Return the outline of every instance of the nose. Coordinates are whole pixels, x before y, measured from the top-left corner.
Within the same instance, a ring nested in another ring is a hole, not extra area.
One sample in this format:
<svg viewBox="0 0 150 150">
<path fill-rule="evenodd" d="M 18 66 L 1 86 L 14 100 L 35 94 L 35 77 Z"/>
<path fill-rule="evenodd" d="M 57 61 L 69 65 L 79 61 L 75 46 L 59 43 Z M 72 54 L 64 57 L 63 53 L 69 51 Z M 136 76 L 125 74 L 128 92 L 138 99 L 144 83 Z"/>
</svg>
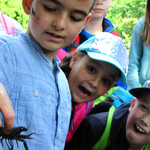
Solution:
<svg viewBox="0 0 150 150">
<path fill-rule="evenodd" d="M 66 21 L 65 22 L 66 16 L 63 14 L 59 14 L 55 19 L 52 24 L 53 28 L 58 31 L 61 31 L 65 29 L 65 25 Z"/>
<path fill-rule="evenodd" d="M 102 0 L 97 0 L 96 6 L 97 5 L 102 5 Z"/>
<path fill-rule="evenodd" d="M 99 79 L 97 78 L 93 78 L 95 79 L 91 79 L 89 82 L 90 86 L 95 89 L 97 88 L 99 83 Z"/>
</svg>

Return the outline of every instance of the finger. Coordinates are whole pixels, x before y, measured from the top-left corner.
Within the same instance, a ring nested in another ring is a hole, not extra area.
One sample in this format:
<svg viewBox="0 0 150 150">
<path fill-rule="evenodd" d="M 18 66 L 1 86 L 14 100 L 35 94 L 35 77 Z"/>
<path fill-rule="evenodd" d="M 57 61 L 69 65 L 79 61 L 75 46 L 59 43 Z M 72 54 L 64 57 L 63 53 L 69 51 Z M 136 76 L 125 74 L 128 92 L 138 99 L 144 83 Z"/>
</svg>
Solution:
<svg viewBox="0 0 150 150">
<path fill-rule="evenodd" d="M 4 132 L 7 133 L 8 133 L 12 130 L 15 116 L 14 112 L 11 105 L 7 104 L 5 105 L 3 105 L 2 109 L 1 107 L 1 111 L 4 119 Z"/>
<path fill-rule="evenodd" d="M 11 102 L 5 90 L 5 89 L 1 83 L 0 84 L 0 109 L 4 119 L 4 132 L 7 133 L 8 133 L 12 130 L 14 121 L 15 115 Z"/>
<path fill-rule="evenodd" d="M 4 131 L 7 135 L 13 128 L 13 127 L 15 115 L 13 110 L 11 106 L 9 109 L 9 110 L 6 109 L 9 107 L 5 108 L 4 107 L 3 111 L 2 115 L 3 113 L 4 123 Z"/>
</svg>

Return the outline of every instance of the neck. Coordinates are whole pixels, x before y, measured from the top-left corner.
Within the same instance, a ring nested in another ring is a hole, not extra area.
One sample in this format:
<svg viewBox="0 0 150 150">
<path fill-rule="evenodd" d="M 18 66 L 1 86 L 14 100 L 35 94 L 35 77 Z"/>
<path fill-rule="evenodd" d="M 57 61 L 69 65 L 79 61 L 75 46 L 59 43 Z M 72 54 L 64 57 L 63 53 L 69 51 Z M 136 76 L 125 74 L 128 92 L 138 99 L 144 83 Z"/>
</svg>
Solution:
<svg viewBox="0 0 150 150">
<path fill-rule="evenodd" d="M 45 54 L 51 61 L 52 63 L 54 56 L 55 58 L 55 56 L 57 52 L 58 51 L 50 51 L 42 48 L 44 53 L 45 53 Z"/>
<path fill-rule="evenodd" d="M 51 61 L 52 62 L 54 57 L 56 54 L 58 50 L 53 51 L 45 49 L 45 48 L 41 46 L 31 33 L 30 30 L 29 26 L 26 32 L 34 42 L 35 42 L 40 46 L 43 51 L 43 52 Z"/>
<path fill-rule="evenodd" d="M 144 150 L 142 148 L 146 146 L 144 145 L 130 145 L 128 150 Z"/>
<path fill-rule="evenodd" d="M 90 20 L 85 27 L 85 30 L 91 34 L 94 34 L 95 35 L 99 33 L 103 32 L 103 26 L 102 28 L 103 18 L 101 19 L 97 19 L 91 18 Z"/>
</svg>

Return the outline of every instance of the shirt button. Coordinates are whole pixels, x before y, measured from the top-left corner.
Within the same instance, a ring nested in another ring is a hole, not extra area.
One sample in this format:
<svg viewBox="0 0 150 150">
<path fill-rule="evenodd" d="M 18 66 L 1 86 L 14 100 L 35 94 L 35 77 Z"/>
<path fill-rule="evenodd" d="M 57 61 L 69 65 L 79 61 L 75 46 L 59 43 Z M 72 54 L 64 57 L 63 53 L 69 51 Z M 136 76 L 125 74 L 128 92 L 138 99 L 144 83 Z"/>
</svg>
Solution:
<svg viewBox="0 0 150 150">
<path fill-rule="evenodd" d="M 34 91 L 34 95 L 37 96 L 39 95 L 39 92 L 38 91 Z"/>
<path fill-rule="evenodd" d="M 69 110 L 70 106 L 69 103 L 67 107 Z"/>
<path fill-rule="evenodd" d="M 50 68 L 52 66 L 52 62 L 50 62 L 49 65 Z"/>
</svg>

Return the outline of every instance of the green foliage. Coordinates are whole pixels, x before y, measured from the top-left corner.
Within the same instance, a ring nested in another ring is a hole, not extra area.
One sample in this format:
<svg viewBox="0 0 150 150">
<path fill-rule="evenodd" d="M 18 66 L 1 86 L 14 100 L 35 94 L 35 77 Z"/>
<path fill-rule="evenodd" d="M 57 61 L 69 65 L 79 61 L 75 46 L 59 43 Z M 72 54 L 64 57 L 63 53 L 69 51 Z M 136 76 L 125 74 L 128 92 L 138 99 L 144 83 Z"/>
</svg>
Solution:
<svg viewBox="0 0 150 150">
<path fill-rule="evenodd" d="M 109 11 L 107 17 L 113 24 L 117 28 L 116 32 L 118 32 L 124 41 L 125 44 L 128 51 L 129 52 L 130 45 L 132 34 L 134 27 L 139 19 L 145 14 L 146 0 L 129 0 L 131 1 L 125 0 L 113 0 L 109 9 Z"/>
<path fill-rule="evenodd" d="M 20 22 L 24 31 L 26 31 L 28 22 L 28 15 L 25 14 L 23 10 L 22 4 L 22 0 L 0 0 L 0 11 L 13 18 L 19 22 Z"/>
<path fill-rule="evenodd" d="M 139 19 L 139 17 L 140 19 L 143 15 L 144 17 L 146 0 L 113 0 L 111 3 L 111 4 L 107 17 L 113 24 L 117 28 L 116 32 L 118 32 L 124 41 L 125 44 L 128 51 L 129 51 L 130 44 L 133 30 L 135 25 Z M 26 31 L 28 22 L 28 15 L 25 14 L 22 7 L 22 0 L 0 0 L 0 11 L 15 19 L 19 22 L 20 22 L 22 26 L 24 31 Z"/>
</svg>

